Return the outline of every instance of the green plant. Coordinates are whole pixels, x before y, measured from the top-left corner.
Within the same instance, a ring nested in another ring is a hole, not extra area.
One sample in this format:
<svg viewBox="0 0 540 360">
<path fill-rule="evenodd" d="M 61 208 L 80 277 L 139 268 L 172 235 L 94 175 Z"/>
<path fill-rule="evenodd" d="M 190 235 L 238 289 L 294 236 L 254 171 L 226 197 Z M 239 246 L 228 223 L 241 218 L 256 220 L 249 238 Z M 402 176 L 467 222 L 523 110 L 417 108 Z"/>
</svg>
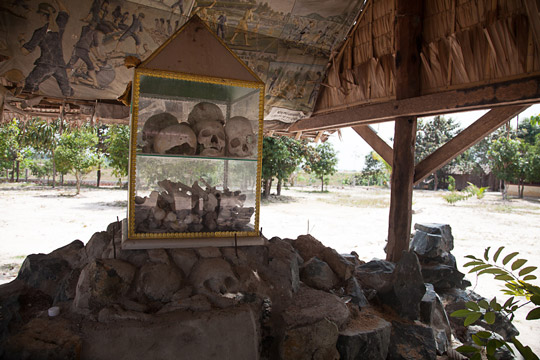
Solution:
<svg viewBox="0 0 540 360">
<path fill-rule="evenodd" d="M 464 318 L 464 326 L 469 326 L 482 318 L 487 324 L 494 324 L 497 314 L 507 317 L 512 322 L 516 312 L 525 305 L 531 303 L 537 306 L 527 314 L 526 320 L 536 320 L 540 318 L 540 287 L 533 285 L 528 281 L 537 279 L 536 275 L 530 274 L 538 268 L 534 266 L 524 266 L 528 260 L 519 258 L 514 260 L 520 253 L 512 252 L 501 258 L 504 246 L 498 248 L 490 260 L 490 247 L 486 248 L 482 259 L 469 255 L 465 257 L 472 260 L 463 266 L 471 268 L 468 273 L 476 273 L 477 275 L 492 274 L 495 280 L 504 282 L 505 288 L 502 292 L 510 297 L 503 304 L 499 303 L 495 297 L 489 302 L 484 299 L 477 301 L 470 301 L 465 304 L 466 308 L 453 312 L 450 316 Z M 482 353 L 490 360 L 495 359 L 495 351 L 499 348 L 505 346 L 513 353 L 512 349 L 506 341 L 494 338 L 492 331 L 480 331 L 471 337 L 476 346 L 463 345 L 457 349 L 460 353 L 472 354 L 471 359 L 476 360 L 482 359 Z M 525 346 L 514 336 L 510 341 L 526 360 L 539 360 L 538 356 L 527 346 Z M 506 269 L 507 265 L 511 270 Z"/>
<path fill-rule="evenodd" d="M 454 191 L 456 190 L 455 182 L 455 178 L 452 176 L 448 176 L 448 190 L 453 192 Z"/>
<path fill-rule="evenodd" d="M 465 192 L 469 193 L 471 197 L 472 196 L 476 196 L 477 199 L 482 199 L 485 195 L 485 191 L 489 188 L 487 187 L 480 187 L 480 188 L 470 182 L 468 182 L 468 185 L 466 189 L 465 187 Z"/>
<path fill-rule="evenodd" d="M 453 191 L 451 192 L 443 195 L 443 197 L 448 203 L 452 205 L 459 201 L 465 200 L 469 198 L 472 194 L 465 194 L 461 192 Z"/>
</svg>

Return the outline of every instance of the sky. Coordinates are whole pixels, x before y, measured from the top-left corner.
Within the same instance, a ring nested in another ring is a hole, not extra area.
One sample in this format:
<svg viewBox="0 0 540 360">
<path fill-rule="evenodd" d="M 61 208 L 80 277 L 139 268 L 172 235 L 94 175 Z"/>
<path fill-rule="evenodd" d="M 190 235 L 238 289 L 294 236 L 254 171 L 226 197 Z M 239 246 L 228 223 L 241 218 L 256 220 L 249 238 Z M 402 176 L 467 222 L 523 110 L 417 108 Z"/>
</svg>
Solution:
<svg viewBox="0 0 540 360">
<path fill-rule="evenodd" d="M 338 171 L 359 171 L 363 169 L 365 156 L 371 152 L 372 148 L 351 128 L 343 128 L 341 131 L 341 140 L 337 132 L 331 135 L 328 141 L 333 145 L 338 154 Z M 464 129 L 486 113 L 488 110 L 475 111 L 446 114 L 443 116 L 452 118 L 461 125 L 461 128 Z M 384 140 L 392 147 L 392 141 L 390 140 L 394 135 L 394 121 L 375 124 L 371 126 L 379 135 Z M 516 128 L 517 119 L 521 120 L 534 115 L 540 115 L 540 104 L 535 104 L 527 109 L 511 120 L 511 127 Z M 423 119 L 427 120 L 429 117 Z"/>
</svg>

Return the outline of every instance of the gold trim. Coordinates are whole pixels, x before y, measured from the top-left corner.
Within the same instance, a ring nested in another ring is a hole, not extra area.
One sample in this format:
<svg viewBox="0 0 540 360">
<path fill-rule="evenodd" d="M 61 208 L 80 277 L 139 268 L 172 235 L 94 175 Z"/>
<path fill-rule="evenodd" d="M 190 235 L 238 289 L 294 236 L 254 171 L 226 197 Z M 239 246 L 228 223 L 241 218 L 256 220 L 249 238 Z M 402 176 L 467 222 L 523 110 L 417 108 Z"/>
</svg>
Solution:
<svg viewBox="0 0 540 360">
<path fill-rule="evenodd" d="M 129 188 L 128 211 L 127 241 L 169 239 L 176 240 L 211 238 L 252 237 L 260 235 L 259 225 L 260 211 L 261 183 L 262 161 L 263 131 L 264 99 L 264 83 L 254 82 L 241 80 L 217 78 L 206 76 L 150 69 L 143 69 L 139 68 L 135 70 L 133 86 L 131 122 L 130 127 L 131 132 L 130 145 Z M 183 233 L 136 233 L 135 228 L 135 205 L 136 169 L 136 157 L 137 159 L 136 146 L 138 125 L 140 86 L 140 79 L 141 75 L 181 80 L 211 83 L 213 84 L 235 86 L 257 89 L 259 92 L 259 114 L 258 149 L 256 183 L 254 230 L 244 231 L 189 232 Z"/>
<path fill-rule="evenodd" d="M 202 75 L 198 75 L 186 73 L 145 68 L 143 69 L 139 68 L 135 70 L 136 74 L 163 78 L 188 81 L 201 82 L 222 85 L 235 86 L 247 88 L 264 88 L 264 83 L 255 81 L 235 80 L 237 79 L 220 78 Z"/>
<path fill-rule="evenodd" d="M 147 64 L 151 61 L 166 47 L 178 36 L 183 32 L 190 22 L 199 20 L 198 21 L 203 24 L 208 32 L 236 59 L 255 79 L 256 82 L 263 82 L 254 71 L 249 68 L 229 47 L 224 41 L 215 34 L 205 21 L 202 20 L 199 16 L 195 14 L 189 19 L 172 35 L 160 46 L 146 59 L 137 67 L 140 69 L 145 68 Z"/>
</svg>

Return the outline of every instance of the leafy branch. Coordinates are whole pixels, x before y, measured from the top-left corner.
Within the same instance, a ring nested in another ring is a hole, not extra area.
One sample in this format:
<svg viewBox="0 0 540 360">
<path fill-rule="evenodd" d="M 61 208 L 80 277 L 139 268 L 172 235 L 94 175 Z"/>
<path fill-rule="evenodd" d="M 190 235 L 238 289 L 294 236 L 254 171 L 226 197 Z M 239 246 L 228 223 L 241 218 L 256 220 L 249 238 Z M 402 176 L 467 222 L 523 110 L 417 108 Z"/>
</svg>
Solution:
<svg viewBox="0 0 540 360">
<path fill-rule="evenodd" d="M 468 326 L 481 319 L 491 325 L 495 323 L 497 314 L 507 317 L 511 322 L 514 318 L 515 312 L 525 305 L 532 303 L 537 306 L 527 314 L 526 320 L 535 320 L 540 319 L 540 288 L 528 282 L 538 278 L 531 273 L 538 269 L 534 266 L 523 266 L 527 263 L 526 259 L 516 258 L 520 253 L 512 252 L 502 257 L 504 246 L 497 249 L 490 259 L 490 247 L 486 248 L 482 259 L 471 255 L 465 257 L 471 260 L 463 266 L 470 267 L 469 273 L 474 273 L 478 275 L 491 274 L 495 280 L 504 282 L 505 288 L 502 292 L 510 297 L 503 304 L 499 303 L 495 297 L 489 302 L 484 299 L 477 301 L 470 301 L 465 304 L 466 308 L 458 310 L 452 313 L 452 317 L 464 318 L 464 326 Z M 464 345 L 457 349 L 460 353 L 471 354 L 471 360 L 481 360 L 483 354 L 490 360 L 495 359 L 495 351 L 505 345 L 513 354 L 512 349 L 506 341 L 497 339 L 491 331 L 479 331 L 471 337 L 476 346 Z M 529 347 L 522 344 L 514 337 L 510 340 L 526 360 L 535 360 L 539 359 Z M 526 301 L 520 300 L 515 298 L 524 298 Z"/>
</svg>

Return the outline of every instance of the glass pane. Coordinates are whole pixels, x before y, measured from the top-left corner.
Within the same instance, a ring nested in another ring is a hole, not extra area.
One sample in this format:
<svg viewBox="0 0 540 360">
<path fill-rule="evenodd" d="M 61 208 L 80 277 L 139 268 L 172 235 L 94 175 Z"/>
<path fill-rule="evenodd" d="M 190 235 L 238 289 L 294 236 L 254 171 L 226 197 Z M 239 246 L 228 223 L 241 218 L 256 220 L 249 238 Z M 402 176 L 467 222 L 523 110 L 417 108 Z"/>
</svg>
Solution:
<svg viewBox="0 0 540 360">
<path fill-rule="evenodd" d="M 228 160 L 163 156 L 152 156 L 138 155 L 137 160 L 137 167 L 135 197 L 135 233 L 176 233 L 230 231 L 252 231 L 254 227 L 254 215 L 256 203 L 256 184 L 257 162 L 246 160 Z"/>
</svg>

